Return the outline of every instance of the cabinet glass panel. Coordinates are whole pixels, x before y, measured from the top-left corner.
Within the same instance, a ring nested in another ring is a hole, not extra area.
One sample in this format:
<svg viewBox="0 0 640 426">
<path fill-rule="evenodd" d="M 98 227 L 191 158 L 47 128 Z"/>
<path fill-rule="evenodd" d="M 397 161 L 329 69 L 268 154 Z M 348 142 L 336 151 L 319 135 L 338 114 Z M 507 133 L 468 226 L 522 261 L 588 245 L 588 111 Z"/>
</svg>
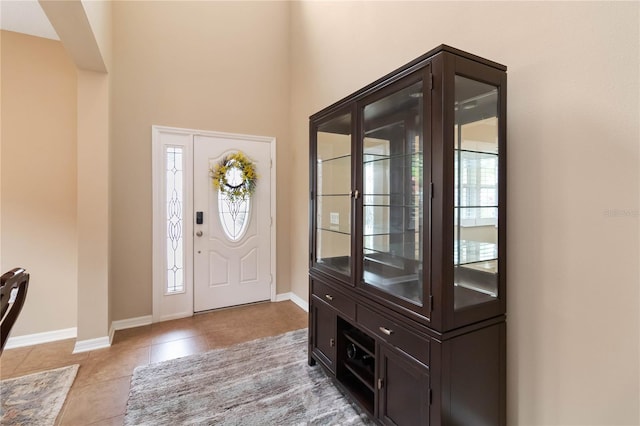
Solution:
<svg viewBox="0 0 640 426">
<path fill-rule="evenodd" d="M 349 276 L 351 272 L 351 194 L 351 114 L 346 114 L 335 118 L 318 126 L 317 133 L 316 196 L 316 254 L 315 263 L 328 267 Z"/>
<path fill-rule="evenodd" d="M 365 283 L 419 306 L 423 303 L 422 261 L 423 217 L 423 127 L 422 82 L 418 82 L 364 107 L 363 127 L 363 279 Z"/>
<path fill-rule="evenodd" d="M 498 93 L 497 87 L 456 75 L 455 80 L 455 138 L 454 161 L 454 280 L 455 308 L 460 309 L 493 300 L 497 297 L 498 243 Z"/>
</svg>

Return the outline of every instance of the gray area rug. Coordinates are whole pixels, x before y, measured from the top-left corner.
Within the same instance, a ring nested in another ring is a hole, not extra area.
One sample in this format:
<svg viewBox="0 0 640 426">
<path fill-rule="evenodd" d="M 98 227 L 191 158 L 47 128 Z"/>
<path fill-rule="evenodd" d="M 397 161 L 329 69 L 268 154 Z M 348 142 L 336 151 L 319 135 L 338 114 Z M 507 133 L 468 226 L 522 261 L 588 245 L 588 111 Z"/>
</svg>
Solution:
<svg viewBox="0 0 640 426">
<path fill-rule="evenodd" d="M 3 380 L 0 383 L 0 399 L 1 403 L 0 414 L 0 425 L 36 425 L 41 426 L 54 425 L 77 373 L 79 365 L 73 365 L 52 370 L 32 374 L 16 378 Z"/>
<path fill-rule="evenodd" d="M 337 389 L 319 366 L 309 367 L 307 363 L 307 329 L 301 329 L 278 336 L 256 340 L 227 348 L 136 368 L 133 374 L 125 418 L 124 426 L 141 425 L 343 425 L 366 425 L 371 424 L 365 414 L 359 413 Z"/>
</svg>

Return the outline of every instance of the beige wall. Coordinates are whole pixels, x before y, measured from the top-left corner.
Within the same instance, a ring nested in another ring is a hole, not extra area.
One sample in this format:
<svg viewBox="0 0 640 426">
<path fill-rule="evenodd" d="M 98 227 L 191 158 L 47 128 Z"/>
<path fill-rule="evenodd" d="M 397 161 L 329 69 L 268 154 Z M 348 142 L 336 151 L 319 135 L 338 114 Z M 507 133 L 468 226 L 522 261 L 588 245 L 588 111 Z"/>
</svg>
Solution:
<svg viewBox="0 0 640 426">
<path fill-rule="evenodd" d="M 405 2 L 305 2 L 292 5 L 292 140 L 306 140 L 308 116 L 443 42 L 509 66 L 508 145 L 508 224 L 508 425 L 590 425 L 639 424 L 639 216 L 639 68 L 639 3 L 585 2 Z M 307 228 L 306 212 L 307 181 L 300 179 L 293 186 L 291 243 L 292 291 L 305 296 Z M 293 175 L 306 176 L 308 148 L 302 143 L 293 145 Z"/>
<path fill-rule="evenodd" d="M 114 24 L 112 90 L 112 132 L 111 159 L 112 211 L 111 283 L 114 321 L 152 314 L 152 297 L 151 125 L 160 125 L 277 137 L 277 231 L 277 292 L 289 292 L 289 207 L 291 179 L 288 165 L 291 161 L 289 130 L 289 71 L 288 63 L 289 41 L 289 4 L 281 2 L 115 2 L 113 9 Z M 306 135 L 296 144 L 307 145 Z"/>
<path fill-rule="evenodd" d="M 40 4 L 59 37 L 64 48 L 79 71 L 77 81 L 77 155 L 77 197 L 77 250 L 78 254 L 77 269 L 77 337 L 76 352 L 106 344 L 110 323 L 110 310 L 108 270 L 109 266 L 109 176 L 108 172 L 109 156 L 109 75 L 105 72 L 111 64 L 111 3 L 106 1 L 83 2 L 79 0 L 68 0 L 63 2 L 41 1 Z"/>
<path fill-rule="evenodd" d="M 78 143 L 77 151 L 78 165 L 77 181 L 78 233 L 78 341 L 108 337 L 110 324 L 109 255 L 109 120 L 109 76 L 105 73 L 82 70 L 78 70 L 78 123 L 77 127 Z"/>
<path fill-rule="evenodd" d="M 0 219 L 2 223 L 0 270 L 4 271 L 15 266 L 25 267 L 32 275 L 27 302 L 12 333 L 15 336 L 76 327 L 77 306 L 76 159 L 76 70 L 60 42 L 11 32 L 1 31 L 2 68 L 1 73 L 2 96 L 1 103 L 2 127 L 1 132 L 2 178 Z"/>
<path fill-rule="evenodd" d="M 109 279 L 110 217 L 109 170 L 110 160 L 110 89 L 111 75 L 105 72 L 96 72 L 81 68 L 78 72 L 78 147 L 77 151 L 78 161 L 78 264 L 78 333 L 76 350 L 83 341 L 91 343 L 92 339 L 100 338 L 104 339 L 109 333 L 112 320 L 111 288 Z M 78 25 L 78 33 L 85 45 L 94 47 L 83 49 L 89 51 L 98 49 L 103 68 L 98 64 L 91 68 L 111 70 L 112 64 L 112 5 L 110 1 L 82 1 L 83 8 L 89 27 Z M 78 59 L 75 65 L 80 66 Z"/>
<path fill-rule="evenodd" d="M 308 116 L 443 42 L 509 65 L 509 111 L 508 423 L 525 425 L 640 424 L 639 388 L 640 310 L 639 146 L 639 7 L 637 3 L 415 2 L 234 2 L 115 2 L 111 94 L 111 209 L 112 215 L 110 285 L 113 320 L 151 314 L 151 124 L 275 136 L 278 140 L 278 191 L 278 293 L 293 290 L 299 297 L 307 297 L 308 201 Z M 73 327 L 76 323 L 76 71 L 58 42 L 2 32 L 1 168 L 1 269 L 20 264 L 32 271 L 31 308 L 28 303 L 13 335 Z"/>
</svg>

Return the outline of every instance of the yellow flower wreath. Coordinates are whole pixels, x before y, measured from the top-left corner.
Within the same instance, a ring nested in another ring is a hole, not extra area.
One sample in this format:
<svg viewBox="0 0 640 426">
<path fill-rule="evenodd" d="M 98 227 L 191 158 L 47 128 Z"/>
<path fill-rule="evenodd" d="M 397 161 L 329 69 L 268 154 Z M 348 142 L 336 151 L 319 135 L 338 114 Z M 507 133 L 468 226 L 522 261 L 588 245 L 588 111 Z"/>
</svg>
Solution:
<svg viewBox="0 0 640 426">
<path fill-rule="evenodd" d="M 250 197 L 255 191 L 258 176 L 256 172 L 254 163 L 243 153 L 239 151 L 238 152 L 227 155 L 217 164 L 209 170 L 214 187 L 233 201 L 244 200 Z M 234 169 L 240 171 L 240 183 L 234 186 L 229 181 L 227 175 L 229 171 Z"/>
</svg>

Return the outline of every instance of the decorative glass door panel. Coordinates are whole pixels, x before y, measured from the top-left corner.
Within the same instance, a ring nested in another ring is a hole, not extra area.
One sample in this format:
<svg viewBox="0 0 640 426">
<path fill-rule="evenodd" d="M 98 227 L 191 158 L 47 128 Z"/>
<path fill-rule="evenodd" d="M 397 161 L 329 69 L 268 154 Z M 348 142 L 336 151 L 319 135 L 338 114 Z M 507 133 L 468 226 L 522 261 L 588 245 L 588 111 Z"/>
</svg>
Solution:
<svg viewBox="0 0 640 426">
<path fill-rule="evenodd" d="M 351 276 L 351 190 L 352 186 L 351 173 L 351 114 L 345 114 L 332 119 L 318 126 L 316 136 L 316 218 L 315 241 L 315 264 L 324 266 L 347 276 Z"/>
<path fill-rule="evenodd" d="M 422 275 L 423 253 L 423 122 L 422 83 L 421 81 L 367 105 L 363 109 L 362 173 L 363 177 L 363 279 L 364 283 L 418 306 L 423 305 L 423 280 Z"/>
<path fill-rule="evenodd" d="M 494 300 L 498 297 L 498 155 L 498 92 L 497 87 L 456 75 L 455 80 L 455 92 L 454 207 L 454 308 L 460 309 Z"/>
</svg>

